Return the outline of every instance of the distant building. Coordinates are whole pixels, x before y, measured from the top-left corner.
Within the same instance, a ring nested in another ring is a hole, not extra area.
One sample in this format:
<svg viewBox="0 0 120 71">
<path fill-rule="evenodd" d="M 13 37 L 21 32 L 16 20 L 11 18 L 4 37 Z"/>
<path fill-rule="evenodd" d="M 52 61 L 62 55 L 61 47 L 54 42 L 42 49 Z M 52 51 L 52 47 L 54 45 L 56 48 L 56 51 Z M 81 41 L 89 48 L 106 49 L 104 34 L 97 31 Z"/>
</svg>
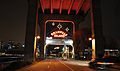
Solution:
<svg viewBox="0 0 120 71">
<path fill-rule="evenodd" d="M 0 48 L 1 50 L 2 43 L 0 40 Z"/>
</svg>

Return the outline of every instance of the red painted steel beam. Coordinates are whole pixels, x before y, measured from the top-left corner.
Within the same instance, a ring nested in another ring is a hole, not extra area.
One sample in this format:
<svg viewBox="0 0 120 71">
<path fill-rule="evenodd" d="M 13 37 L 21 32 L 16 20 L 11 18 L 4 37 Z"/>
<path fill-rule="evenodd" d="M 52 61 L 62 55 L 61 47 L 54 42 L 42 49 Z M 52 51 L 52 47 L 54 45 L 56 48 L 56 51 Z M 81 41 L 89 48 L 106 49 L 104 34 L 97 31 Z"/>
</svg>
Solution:
<svg viewBox="0 0 120 71">
<path fill-rule="evenodd" d="M 60 1 L 60 7 L 59 12 L 61 15 L 62 10 L 62 6 L 63 0 Z"/>
<path fill-rule="evenodd" d="M 92 0 L 85 0 L 84 4 L 83 4 L 81 9 L 84 11 L 85 14 L 89 9 L 90 7 L 90 1 Z"/>
<path fill-rule="evenodd" d="M 38 10 L 40 7 L 40 2 L 38 0 Z"/>
<path fill-rule="evenodd" d="M 53 0 L 50 0 L 50 2 L 51 14 L 53 13 Z"/>
<path fill-rule="evenodd" d="M 77 8 L 76 13 L 77 15 L 82 6 L 85 0 L 79 0 L 78 10 Z"/>
<path fill-rule="evenodd" d="M 75 0 L 72 0 L 68 10 L 68 14 L 69 14 L 73 5 L 74 1 Z"/>
<path fill-rule="evenodd" d="M 43 0 L 40 0 L 41 6 L 43 12 L 44 14 L 44 11 Z"/>
</svg>

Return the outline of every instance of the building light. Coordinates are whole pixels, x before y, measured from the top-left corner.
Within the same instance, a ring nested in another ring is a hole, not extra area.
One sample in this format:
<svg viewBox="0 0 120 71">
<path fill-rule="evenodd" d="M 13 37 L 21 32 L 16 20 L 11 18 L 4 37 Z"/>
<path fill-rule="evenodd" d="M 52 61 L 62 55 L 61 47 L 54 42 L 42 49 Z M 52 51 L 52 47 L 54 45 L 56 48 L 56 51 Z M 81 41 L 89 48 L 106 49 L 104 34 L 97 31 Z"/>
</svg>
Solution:
<svg viewBox="0 0 120 71">
<path fill-rule="evenodd" d="M 56 47 L 53 49 L 59 49 L 61 47 Z"/>
<path fill-rule="evenodd" d="M 25 47 L 24 43 L 22 46 L 23 47 Z"/>
<path fill-rule="evenodd" d="M 15 48 L 14 44 L 12 47 Z"/>
</svg>

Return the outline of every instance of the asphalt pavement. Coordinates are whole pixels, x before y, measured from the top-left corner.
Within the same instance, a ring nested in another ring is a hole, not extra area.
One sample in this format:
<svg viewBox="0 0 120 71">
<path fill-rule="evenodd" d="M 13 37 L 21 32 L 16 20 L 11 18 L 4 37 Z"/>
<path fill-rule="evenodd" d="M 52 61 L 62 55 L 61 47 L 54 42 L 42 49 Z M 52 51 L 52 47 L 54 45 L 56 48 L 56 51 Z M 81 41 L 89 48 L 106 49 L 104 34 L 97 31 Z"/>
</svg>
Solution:
<svg viewBox="0 0 120 71">
<path fill-rule="evenodd" d="M 90 62 L 88 61 L 73 60 L 68 60 L 66 61 L 58 59 L 47 59 L 45 60 L 41 60 L 43 61 L 36 62 L 30 65 L 24 67 L 16 70 L 17 71 L 120 71 L 120 70 L 113 68 L 108 68 L 105 70 L 97 70 L 89 68 L 88 63 Z"/>
<path fill-rule="evenodd" d="M 69 63 L 66 62 L 68 61 L 61 61 L 63 60 L 55 59 L 47 59 L 39 62 L 37 62 L 33 64 L 22 68 L 15 71 L 96 71 L 92 69 L 91 69 L 87 66 L 83 66 L 72 64 L 72 60 L 70 63 L 68 60 Z"/>
</svg>

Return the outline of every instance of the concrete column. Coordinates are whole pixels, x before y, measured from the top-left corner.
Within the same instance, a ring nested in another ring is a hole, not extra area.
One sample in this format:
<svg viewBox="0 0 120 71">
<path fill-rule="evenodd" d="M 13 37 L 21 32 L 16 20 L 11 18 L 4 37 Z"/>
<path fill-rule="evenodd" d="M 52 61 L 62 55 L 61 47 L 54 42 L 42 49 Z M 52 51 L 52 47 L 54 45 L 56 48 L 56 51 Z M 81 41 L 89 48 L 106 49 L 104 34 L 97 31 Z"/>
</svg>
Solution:
<svg viewBox="0 0 120 71">
<path fill-rule="evenodd" d="M 75 54 L 78 52 L 77 49 L 78 44 L 76 43 L 80 40 L 78 40 L 78 36 L 77 36 L 79 32 L 78 33 L 79 27 L 79 22 L 78 24 L 75 20 L 74 22 L 73 20 L 75 28 L 75 32 L 73 34 L 73 43 L 74 41 L 73 45 L 75 48 L 74 47 L 75 52 L 74 50 Z M 75 18 L 75 17 L 74 16 L 74 18 Z"/>
<path fill-rule="evenodd" d="M 92 24 L 92 37 L 95 38 L 95 49 L 96 57 L 100 57 L 103 56 L 104 52 L 104 46 L 103 35 L 103 31 L 102 27 L 103 28 L 102 23 L 102 19 L 101 15 L 102 17 L 101 12 L 101 0 L 92 0 L 92 5 L 91 6 L 92 10 L 91 8 L 92 12 L 91 10 L 92 14 L 92 20 L 91 18 Z"/>
<path fill-rule="evenodd" d="M 37 3 L 37 0 L 28 0 L 28 12 L 27 19 L 26 30 L 25 43 L 25 56 L 24 57 L 25 61 L 30 62 L 32 62 L 34 59 L 34 45 L 35 33 L 36 19 Z"/>
<path fill-rule="evenodd" d="M 44 36 L 45 28 L 44 30 L 45 26 L 44 17 L 41 13 L 40 15 L 41 11 L 39 9 L 38 19 L 39 23 L 38 21 L 40 29 L 40 38 L 41 36 L 40 41 L 40 58 L 43 59 L 44 57 L 44 42 L 45 44 Z"/>
</svg>

